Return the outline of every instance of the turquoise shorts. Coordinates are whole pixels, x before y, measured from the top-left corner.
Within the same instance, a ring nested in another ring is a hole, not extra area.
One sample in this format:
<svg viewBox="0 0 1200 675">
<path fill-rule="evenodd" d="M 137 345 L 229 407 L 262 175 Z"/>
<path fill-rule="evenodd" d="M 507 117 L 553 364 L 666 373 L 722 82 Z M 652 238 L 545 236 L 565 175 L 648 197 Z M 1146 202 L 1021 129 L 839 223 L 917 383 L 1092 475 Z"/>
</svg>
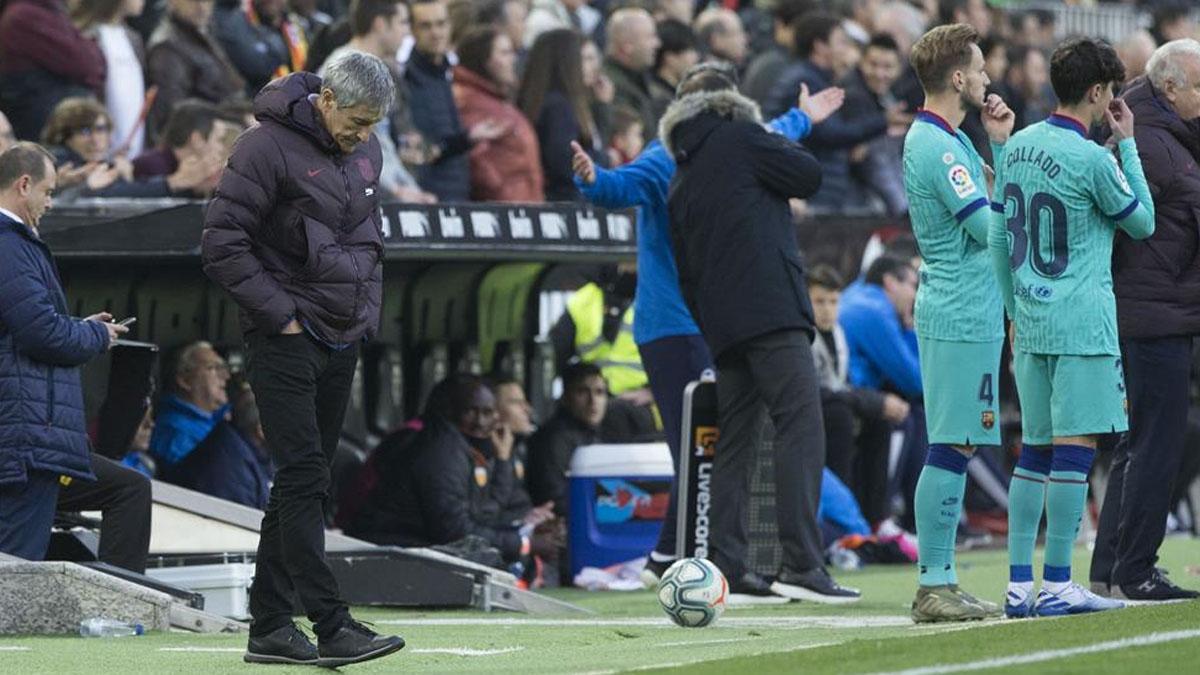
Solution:
<svg viewBox="0 0 1200 675">
<path fill-rule="evenodd" d="M 1001 441 L 999 418 L 999 364 L 1003 342 L 1001 338 L 991 342 L 960 342 L 918 337 L 918 341 L 928 437 L 929 443 L 962 446 L 999 445 Z"/>
<path fill-rule="evenodd" d="M 1016 352 L 1014 356 L 1014 370 L 1021 407 L 1023 443 L 1033 445 L 1049 445 L 1055 437 L 1084 436 L 1121 432 L 1128 430 L 1127 399 L 1121 357 L 1114 355 L 1045 355 Z"/>
</svg>

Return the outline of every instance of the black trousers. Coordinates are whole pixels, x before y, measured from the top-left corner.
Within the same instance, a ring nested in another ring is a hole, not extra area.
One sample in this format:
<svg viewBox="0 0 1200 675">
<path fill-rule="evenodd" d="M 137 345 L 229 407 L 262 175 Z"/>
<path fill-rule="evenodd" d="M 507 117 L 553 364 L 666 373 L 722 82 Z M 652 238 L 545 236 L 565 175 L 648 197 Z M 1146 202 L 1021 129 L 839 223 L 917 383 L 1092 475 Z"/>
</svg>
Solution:
<svg viewBox="0 0 1200 675">
<path fill-rule="evenodd" d="M 57 511 L 102 511 L 99 548 L 99 561 L 139 573 L 144 573 L 151 535 L 152 488 L 150 480 L 137 471 L 97 454 L 91 453 L 92 472 L 98 477 L 94 482 L 75 480 L 58 491 Z"/>
<path fill-rule="evenodd" d="M 682 439 L 683 401 L 685 389 L 689 383 L 700 378 L 704 371 L 713 367 L 708 347 L 700 335 L 667 336 L 639 346 L 639 350 L 663 424 L 664 432 L 676 470 L 676 479 L 672 484 L 668 508 L 655 551 L 668 556 L 675 556 L 677 532 L 677 497 L 680 444 Z"/>
<path fill-rule="evenodd" d="M 1150 575 L 1157 560 L 1157 551 L 1163 540 L 1175 479 L 1180 469 L 1185 443 L 1189 405 L 1189 383 L 1192 355 L 1192 337 L 1173 337 L 1157 339 L 1122 341 L 1121 347 L 1130 415 L 1130 430 L 1116 446 L 1101 515 L 1089 576 L 1091 581 L 1120 585 L 1140 583 Z"/>
<path fill-rule="evenodd" d="M 730 579 L 738 579 L 746 570 L 748 547 L 747 500 L 755 457 L 761 406 L 765 403 L 775 428 L 774 453 L 777 528 L 782 546 L 782 568 L 802 572 L 823 566 L 822 539 L 817 517 L 825 452 L 825 442 L 818 380 L 813 362 L 809 334 L 799 330 L 784 330 L 753 338 L 724 353 L 717 361 L 720 436 L 713 465 L 710 557 Z"/>
<path fill-rule="evenodd" d="M 295 335 L 255 336 L 249 340 L 249 380 L 256 397 L 266 441 L 277 471 L 261 527 L 254 582 L 250 592 L 251 634 L 263 635 L 292 622 L 294 592 L 319 637 L 331 635 L 348 615 L 347 605 L 341 600 L 338 585 L 325 558 L 325 530 L 323 505 L 331 488 L 330 466 L 341 430 L 357 360 L 357 346 L 338 351 L 321 344 L 305 333 Z"/>
<path fill-rule="evenodd" d="M 857 416 L 853 408 L 845 397 L 831 394 L 824 397 L 822 401 L 823 422 L 825 431 L 826 447 L 826 466 L 847 486 L 854 486 L 854 467 L 858 452 L 856 441 L 856 428 Z"/>
</svg>

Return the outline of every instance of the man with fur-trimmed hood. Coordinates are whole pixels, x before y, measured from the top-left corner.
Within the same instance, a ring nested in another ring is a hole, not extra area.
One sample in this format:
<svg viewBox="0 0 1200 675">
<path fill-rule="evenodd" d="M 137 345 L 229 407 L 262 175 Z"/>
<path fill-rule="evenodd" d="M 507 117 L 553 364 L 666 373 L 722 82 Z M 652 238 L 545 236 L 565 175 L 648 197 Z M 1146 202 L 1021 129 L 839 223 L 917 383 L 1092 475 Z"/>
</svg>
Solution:
<svg viewBox="0 0 1200 675">
<path fill-rule="evenodd" d="M 717 363 L 721 433 L 713 469 L 710 556 L 730 581 L 731 601 L 767 603 L 793 598 L 836 604 L 857 601 L 859 592 L 839 586 L 825 571 L 817 513 L 825 451 L 819 385 L 812 358 L 813 316 L 788 199 L 812 196 L 821 184 L 820 164 L 801 146 L 764 128 L 757 104 L 737 93 L 735 71 L 725 64 L 701 64 L 687 73 L 661 123 L 659 136 L 678 165 L 668 200 L 671 236 L 683 295 Z M 744 514 L 761 401 L 766 404 L 775 426 L 775 473 L 778 529 L 783 548 L 782 564 L 774 583 L 746 568 L 747 538 Z"/>
</svg>

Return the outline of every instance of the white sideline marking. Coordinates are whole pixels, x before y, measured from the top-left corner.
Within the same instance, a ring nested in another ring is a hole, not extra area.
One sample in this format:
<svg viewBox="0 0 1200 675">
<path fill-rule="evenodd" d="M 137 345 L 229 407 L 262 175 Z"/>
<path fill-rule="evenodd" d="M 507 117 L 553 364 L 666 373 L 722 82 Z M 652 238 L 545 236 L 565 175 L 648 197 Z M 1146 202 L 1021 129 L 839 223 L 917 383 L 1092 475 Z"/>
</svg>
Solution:
<svg viewBox="0 0 1200 675">
<path fill-rule="evenodd" d="M 18 652 L 31 651 L 31 648 L 27 647 L 17 646 L 0 646 L 0 651 Z"/>
<path fill-rule="evenodd" d="M 1021 655 L 995 658 L 965 663 L 937 665 L 875 674 L 878 675 L 938 675 L 947 673 L 982 670 L 1009 666 L 1043 662 L 1080 655 L 1104 652 L 1181 640 L 1200 638 L 1200 629 L 1157 633 L 1065 649 L 1040 651 Z"/>
<path fill-rule="evenodd" d="M 157 651 L 164 652 L 195 653 L 242 653 L 246 650 L 243 648 L 227 648 L 205 647 L 162 647 Z"/>
<path fill-rule="evenodd" d="M 670 668 L 675 668 L 707 662 L 707 658 L 654 664 L 616 670 L 589 671 L 580 675 L 614 675 L 619 673 Z M 844 641 L 816 643 L 782 650 L 775 650 L 765 651 L 754 654 L 741 654 L 737 656 L 755 656 L 788 653 L 844 644 Z"/>
<path fill-rule="evenodd" d="M 435 618 L 413 619 L 383 619 L 374 622 L 383 625 L 416 626 L 537 626 L 560 627 L 629 627 L 677 628 L 666 616 L 659 618 L 638 617 L 622 619 L 571 619 L 473 618 L 445 619 Z M 753 617 L 723 617 L 713 626 L 747 628 L 753 627 L 776 628 L 862 628 L 911 626 L 913 621 L 909 617 L 892 615 L 851 617 L 827 616 Z"/>
<path fill-rule="evenodd" d="M 526 648 L 518 646 L 509 648 L 493 649 L 451 648 L 429 648 L 408 650 L 409 653 L 430 654 L 446 654 L 471 657 L 500 655 L 524 650 Z"/>
</svg>

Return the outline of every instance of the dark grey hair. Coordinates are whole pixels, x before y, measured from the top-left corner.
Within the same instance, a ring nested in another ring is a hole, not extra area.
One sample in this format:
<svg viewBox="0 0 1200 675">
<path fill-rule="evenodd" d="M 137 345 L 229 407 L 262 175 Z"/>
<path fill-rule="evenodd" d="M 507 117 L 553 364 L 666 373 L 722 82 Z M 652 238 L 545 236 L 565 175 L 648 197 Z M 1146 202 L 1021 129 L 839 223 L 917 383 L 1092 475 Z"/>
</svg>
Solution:
<svg viewBox="0 0 1200 675">
<path fill-rule="evenodd" d="M 323 85 L 332 91 L 339 108 L 352 107 L 363 105 L 378 112 L 382 116 L 389 112 L 395 97 L 395 88 L 392 73 L 384 62 L 375 56 L 357 50 L 348 50 L 327 61 L 323 67 Z"/>
<path fill-rule="evenodd" d="M 1158 48 L 1149 59 L 1146 66 L 1146 74 L 1155 88 L 1162 90 L 1168 80 L 1175 82 L 1177 86 L 1185 87 L 1190 84 L 1184 68 L 1183 58 L 1185 54 L 1200 63 L 1200 44 L 1197 40 L 1184 38 L 1168 42 Z"/>
</svg>

